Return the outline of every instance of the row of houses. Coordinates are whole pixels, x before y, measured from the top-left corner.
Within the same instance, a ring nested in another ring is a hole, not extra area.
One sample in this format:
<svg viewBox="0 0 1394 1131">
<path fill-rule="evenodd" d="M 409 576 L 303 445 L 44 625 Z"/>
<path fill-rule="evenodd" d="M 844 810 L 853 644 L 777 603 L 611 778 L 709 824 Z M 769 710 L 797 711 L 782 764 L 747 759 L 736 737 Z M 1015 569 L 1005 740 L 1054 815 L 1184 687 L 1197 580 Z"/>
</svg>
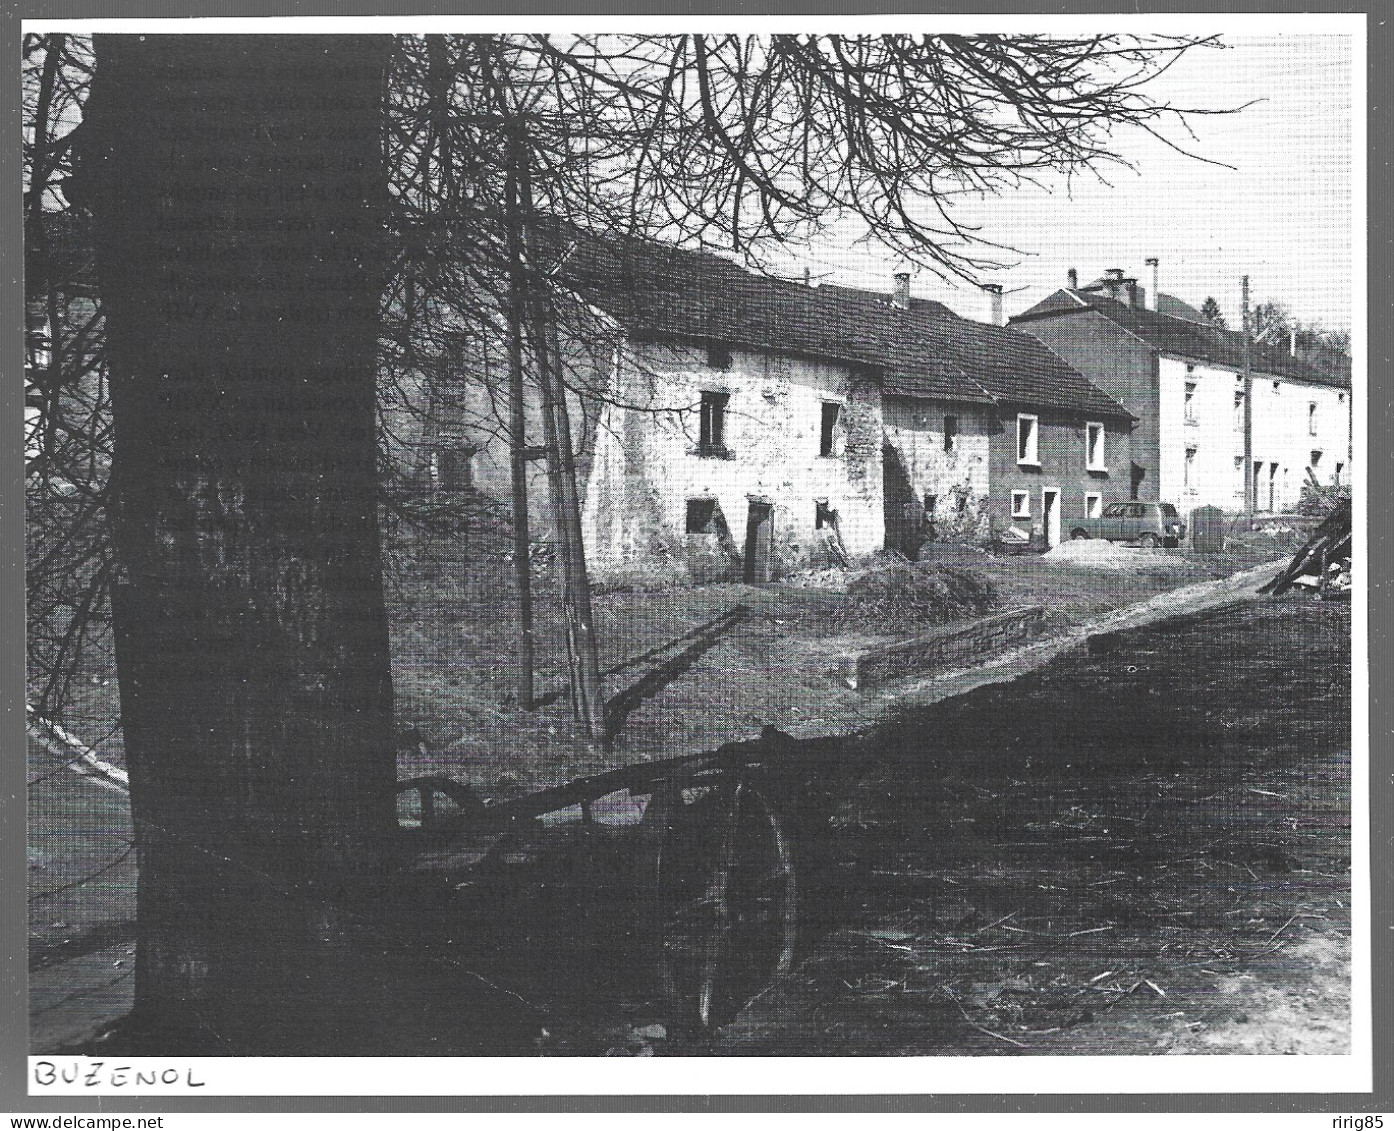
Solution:
<svg viewBox="0 0 1394 1131">
<path fill-rule="evenodd" d="M 1246 511 L 1246 482 L 1252 482 L 1254 511 L 1278 513 L 1294 509 L 1309 478 L 1325 485 L 1350 483 L 1353 451 L 1350 360 L 1345 357 L 1299 356 L 1294 335 L 1286 349 L 1252 342 L 1246 347 L 1244 335 L 1211 325 L 1198 310 L 1157 289 L 1158 260 L 1152 259 L 1153 283 L 1150 293 L 1116 267 L 1082 288 L 1074 280 L 1012 320 L 1013 326 L 1035 337 L 1127 408 L 1137 421 L 1130 439 L 1137 498 L 1172 502 L 1185 512 L 1203 505 L 1231 512 Z"/>
<path fill-rule="evenodd" d="M 890 548 L 913 555 L 926 535 L 984 541 L 1012 529 L 1049 543 L 1060 539 L 1067 519 L 1126 495 L 1131 413 L 1037 341 L 1015 329 L 960 319 L 941 304 L 910 298 L 908 276 L 898 276 L 889 295 L 829 285 L 814 287 L 754 274 L 716 255 L 634 244 L 605 249 L 570 269 L 571 281 L 621 327 L 625 338 L 598 423 L 583 512 L 588 558 L 601 575 L 659 571 L 701 579 L 740 576 L 759 582 L 793 568 Z"/>
<path fill-rule="evenodd" d="M 599 577 L 656 576 L 682 581 L 767 580 L 796 569 L 892 549 L 913 557 L 928 538 L 973 542 L 1028 539 L 1043 548 L 1070 536 L 1072 520 L 1097 514 L 1108 502 L 1133 498 L 1242 511 L 1246 420 L 1261 511 L 1294 507 L 1309 468 L 1324 483 L 1350 475 L 1350 371 L 1329 373 L 1284 352 L 1255 347 L 1251 355 L 1252 413 L 1243 412 L 1243 335 L 1210 326 L 1198 312 L 1113 270 L 1086 287 L 1070 284 L 1003 326 L 1000 291 L 990 287 L 992 318 L 975 322 L 909 293 L 909 276 L 897 275 L 887 293 L 777 279 L 748 270 L 720 255 L 634 241 L 587 238 L 572 241 L 558 274 L 590 319 L 585 333 L 560 334 L 578 429 L 576 461 L 584 492 L 583 526 L 588 562 Z M 470 486 L 506 498 L 509 466 L 501 429 L 481 426 L 499 397 L 489 382 L 466 378 L 454 386 L 476 400 L 448 435 L 466 454 Z M 496 347 L 482 349 L 476 369 L 499 373 L 505 365 Z"/>
</svg>

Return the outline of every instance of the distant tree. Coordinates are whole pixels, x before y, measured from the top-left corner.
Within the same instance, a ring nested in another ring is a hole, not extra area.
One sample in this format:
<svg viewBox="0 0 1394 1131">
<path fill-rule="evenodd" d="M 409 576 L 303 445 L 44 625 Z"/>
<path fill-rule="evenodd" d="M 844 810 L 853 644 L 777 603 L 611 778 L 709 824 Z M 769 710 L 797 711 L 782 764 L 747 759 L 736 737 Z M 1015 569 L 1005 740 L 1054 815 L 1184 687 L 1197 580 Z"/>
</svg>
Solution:
<svg viewBox="0 0 1394 1131">
<path fill-rule="evenodd" d="M 1287 346 L 1290 332 L 1296 329 L 1297 325 L 1289 308 L 1281 302 L 1271 301 L 1256 304 L 1250 311 L 1249 328 L 1254 340 L 1259 343 L 1276 346 Z"/>
<path fill-rule="evenodd" d="M 1200 309 L 1203 316 L 1213 325 L 1222 329 L 1226 327 L 1226 321 L 1221 311 L 1217 301 L 1213 296 L 1206 298 Z"/>
<path fill-rule="evenodd" d="M 1350 331 L 1329 329 L 1318 323 L 1304 323 L 1298 320 L 1287 306 L 1281 302 L 1271 301 L 1258 304 L 1251 310 L 1250 325 L 1255 340 L 1266 345 L 1287 349 L 1294 345 L 1299 355 L 1314 358 L 1320 356 L 1350 358 Z"/>
</svg>

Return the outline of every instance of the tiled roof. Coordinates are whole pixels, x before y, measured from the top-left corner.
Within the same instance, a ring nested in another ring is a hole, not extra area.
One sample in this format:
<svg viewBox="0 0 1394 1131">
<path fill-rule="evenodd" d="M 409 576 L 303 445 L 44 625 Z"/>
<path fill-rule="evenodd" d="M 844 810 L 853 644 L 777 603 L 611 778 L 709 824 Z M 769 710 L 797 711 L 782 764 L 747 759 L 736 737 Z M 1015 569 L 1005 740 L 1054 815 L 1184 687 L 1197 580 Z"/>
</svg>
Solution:
<svg viewBox="0 0 1394 1131">
<path fill-rule="evenodd" d="M 913 299 L 910 310 L 895 309 L 886 295 L 835 285 L 812 287 L 753 273 L 716 255 L 635 241 L 613 242 L 590 237 L 579 240 L 563 271 L 568 283 L 638 337 L 684 339 L 840 361 L 877 369 L 886 394 L 971 403 L 1008 403 L 1127 418 L 1127 411 L 1033 338 L 1018 331 L 964 320 L 936 301 Z"/>
<path fill-rule="evenodd" d="M 926 396 L 983 403 L 991 399 L 943 352 L 917 347 L 919 316 L 906 317 L 883 300 L 879 306 L 850 298 L 845 288 L 811 287 L 750 272 L 718 256 L 638 241 L 613 242 L 583 237 L 564 266 L 565 281 L 639 337 L 674 338 L 821 358 L 880 369 Z"/>
<path fill-rule="evenodd" d="M 1202 312 L 1174 296 L 1160 292 L 1157 296 L 1157 311 L 1162 314 L 1204 325 L 1210 324 Z"/>
<path fill-rule="evenodd" d="M 1244 336 L 1238 332 L 1125 304 L 1101 295 L 1081 292 L 1058 291 L 1015 318 L 1012 322 L 1027 322 L 1091 309 L 1160 351 L 1204 362 L 1239 369 L 1244 365 Z M 1344 387 L 1350 387 L 1349 373 L 1325 372 L 1279 348 L 1254 342 L 1251 348 L 1251 370 L 1259 374 L 1283 376 L 1314 383 Z"/>
</svg>

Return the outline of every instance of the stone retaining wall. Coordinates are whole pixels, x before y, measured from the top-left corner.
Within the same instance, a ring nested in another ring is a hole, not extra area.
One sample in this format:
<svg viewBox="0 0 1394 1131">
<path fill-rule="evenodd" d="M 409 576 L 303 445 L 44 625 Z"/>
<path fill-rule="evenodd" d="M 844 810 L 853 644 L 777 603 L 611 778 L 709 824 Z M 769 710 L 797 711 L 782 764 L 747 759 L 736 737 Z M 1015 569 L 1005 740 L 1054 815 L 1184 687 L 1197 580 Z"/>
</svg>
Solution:
<svg viewBox="0 0 1394 1131">
<path fill-rule="evenodd" d="M 921 676 L 987 657 L 1038 636 L 1044 629 L 1044 608 L 1039 605 L 1009 610 L 964 624 L 948 625 L 910 639 L 871 649 L 845 658 L 843 677 L 849 688 L 862 689 L 913 675 Z"/>
</svg>

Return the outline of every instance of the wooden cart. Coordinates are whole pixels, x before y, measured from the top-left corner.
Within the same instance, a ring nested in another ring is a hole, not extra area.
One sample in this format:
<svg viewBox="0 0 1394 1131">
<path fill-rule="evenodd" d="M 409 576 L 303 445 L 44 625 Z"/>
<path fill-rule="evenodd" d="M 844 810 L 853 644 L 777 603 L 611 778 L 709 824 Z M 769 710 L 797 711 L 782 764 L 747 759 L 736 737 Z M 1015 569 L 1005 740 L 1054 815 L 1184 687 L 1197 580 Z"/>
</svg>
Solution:
<svg viewBox="0 0 1394 1131">
<path fill-rule="evenodd" d="M 582 917 L 603 903 L 609 916 L 619 904 L 628 910 L 606 923 L 611 942 L 627 953 L 627 973 L 642 980 L 671 1023 L 700 1031 L 724 1024 L 792 967 L 798 918 L 797 843 L 811 823 L 825 822 L 829 797 L 818 751 L 768 727 L 758 742 L 730 745 L 712 753 L 629 766 L 510 800 L 487 804 L 466 784 L 443 777 L 420 777 L 398 783 L 398 810 L 407 852 L 404 889 L 416 900 L 426 888 L 444 903 L 442 919 L 488 892 L 525 885 L 552 889 L 549 907 Z"/>
</svg>

